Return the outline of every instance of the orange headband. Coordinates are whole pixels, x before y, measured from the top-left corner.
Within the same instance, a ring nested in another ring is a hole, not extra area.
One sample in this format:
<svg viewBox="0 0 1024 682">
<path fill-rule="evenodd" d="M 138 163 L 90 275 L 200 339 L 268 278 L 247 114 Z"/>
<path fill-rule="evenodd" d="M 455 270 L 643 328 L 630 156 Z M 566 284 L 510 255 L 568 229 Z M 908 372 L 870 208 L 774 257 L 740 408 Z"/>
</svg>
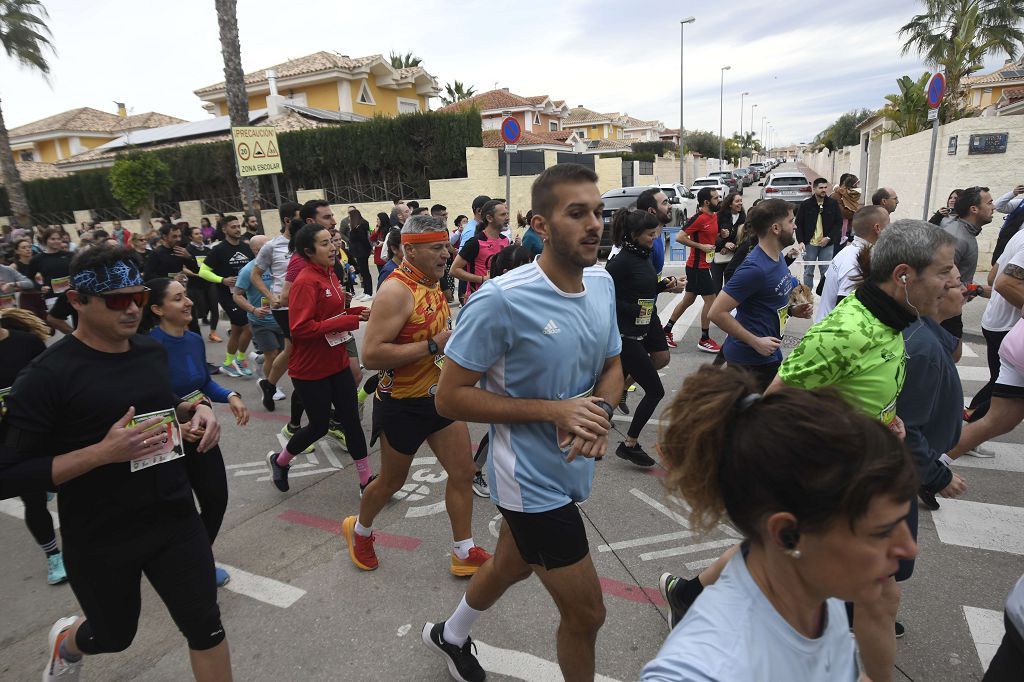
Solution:
<svg viewBox="0 0 1024 682">
<path fill-rule="evenodd" d="M 408 244 L 421 244 L 448 241 L 449 237 L 446 231 L 430 231 L 432 232 L 412 233 L 403 233 L 401 236 L 401 242 L 403 245 Z"/>
</svg>

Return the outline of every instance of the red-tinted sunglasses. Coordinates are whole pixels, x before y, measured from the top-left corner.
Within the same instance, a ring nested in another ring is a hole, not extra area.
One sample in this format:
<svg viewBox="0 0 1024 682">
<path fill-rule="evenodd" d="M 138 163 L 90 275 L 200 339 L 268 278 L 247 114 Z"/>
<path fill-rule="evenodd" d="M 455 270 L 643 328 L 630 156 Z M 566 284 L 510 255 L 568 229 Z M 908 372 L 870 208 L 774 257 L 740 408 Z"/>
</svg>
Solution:
<svg viewBox="0 0 1024 682">
<path fill-rule="evenodd" d="M 143 309 L 148 302 L 150 294 L 150 289 L 146 288 L 141 291 L 130 293 L 97 294 L 104 302 L 107 308 L 111 310 L 120 311 L 126 310 L 133 302 L 138 308 Z"/>
</svg>

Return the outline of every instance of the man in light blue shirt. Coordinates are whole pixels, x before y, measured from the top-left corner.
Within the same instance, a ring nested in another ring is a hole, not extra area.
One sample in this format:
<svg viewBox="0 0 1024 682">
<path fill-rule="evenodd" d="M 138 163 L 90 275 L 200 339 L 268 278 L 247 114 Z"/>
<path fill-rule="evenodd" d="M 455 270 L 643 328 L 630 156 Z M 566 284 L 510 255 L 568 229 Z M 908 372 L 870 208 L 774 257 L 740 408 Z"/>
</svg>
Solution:
<svg viewBox="0 0 1024 682">
<path fill-rule="evenodd" d="M 458 238 L 458 243 L 454 245 L 460 251 L 467 241 L 474 236 L 477 228 L 481 221 L 481 211 L 484 205 L 492 199 L 489 196 L 481 195 L 474 199 L 471 206 L 473 214 L 473 217 L 464 225 L 463 229 Z"/>
<path fill-rule="evenodd" d="M 434 401 L 439 413 L 449 418 L 490 424 L 490 493 L 503 517 L 495 554 L 473 577 L 459 606 L 447 621 L 423 626 L 422 640 L 465 680 L 483 680 L 484 672 L 473 654 L 469 631 L 478 616 L 493 605 L 510 586 L 536 573 L 559 606 L 558 659 L 565 677 L 594 677 L 594 643 L 604 616 L 602 594 L 577 504 L 590 496 L 594 459 L 604 455 L 612 413 L 623 387 L 613 281 L 606 271 L 595 266 L 602 229 L 602 201 L 593 171 L 574 164 L 560 164 L 546 170 L 532 185 L 532 227 L 545 241 L 545 249 L 536 261 L 487 282 L 475 294 L 459 316 L 457 328 L 445 347 L 446 359 Z"/>
</svg>

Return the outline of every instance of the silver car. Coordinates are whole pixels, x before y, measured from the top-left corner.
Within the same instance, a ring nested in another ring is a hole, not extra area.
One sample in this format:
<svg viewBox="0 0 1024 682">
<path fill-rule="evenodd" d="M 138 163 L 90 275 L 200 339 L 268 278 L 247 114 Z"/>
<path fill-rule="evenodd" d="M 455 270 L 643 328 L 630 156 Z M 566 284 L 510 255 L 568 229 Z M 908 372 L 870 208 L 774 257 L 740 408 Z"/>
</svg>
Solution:
<svg viewBox="0 0 1024 682">
<path fill-rule="evenodd" d="M 761 199 L 782 199 L 794 203 L 799 203 L 810 197 L 812 193 L 811 183 L 801 172 L 771 172 L 765 181 L 761 194 Z"/>
</svg>

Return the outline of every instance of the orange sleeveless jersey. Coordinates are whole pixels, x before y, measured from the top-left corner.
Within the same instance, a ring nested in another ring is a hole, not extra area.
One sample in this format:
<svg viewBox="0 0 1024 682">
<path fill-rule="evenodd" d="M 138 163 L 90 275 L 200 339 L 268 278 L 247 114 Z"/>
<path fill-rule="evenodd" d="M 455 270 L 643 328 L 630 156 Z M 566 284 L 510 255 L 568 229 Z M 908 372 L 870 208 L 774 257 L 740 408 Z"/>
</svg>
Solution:
<svg viewBox="0 0 1024 682">
<path fill-rule="evenodd" d="M 400 265 L 387 279 L 400 282 L 409 289 L 414 298 L 414 307 L 409 319 L 394 341 L 400 344 L 424 341 L 451 327 L 450 310 L 444 295 L 437 283 L 430 287 L 416 280 L 415 273 L 408 272 Z M 440 369 L 444 359 L 443 354 L 422 358 L 398 368 L 380 371 L 377 392 L 378 398 L 385 396 L 396 399 L 432 397 L 436 392 Z"/>
</svg>

